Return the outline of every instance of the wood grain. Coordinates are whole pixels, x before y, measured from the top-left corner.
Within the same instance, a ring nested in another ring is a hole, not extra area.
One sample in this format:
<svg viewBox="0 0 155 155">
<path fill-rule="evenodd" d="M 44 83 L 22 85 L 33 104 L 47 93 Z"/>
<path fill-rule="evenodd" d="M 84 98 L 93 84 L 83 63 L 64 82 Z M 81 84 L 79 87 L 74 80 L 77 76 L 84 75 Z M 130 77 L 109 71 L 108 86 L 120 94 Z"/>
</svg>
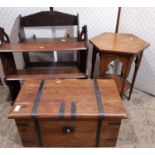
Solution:
<svg viewBox="0 0 155 155">
<path fill-rule="evenodd" d="M 117 139 L 119 129 L 122 119 L 127 118 L 127 115 L 123 106 L 123 104 L 118 93 L 117 86 L 113 80 L 98 80 L 97 79 L 102 102 L 103 104 L 103 113 L 99 113 L 98 105 L 93 80 L 46 80 L 45 82 L 36 112 L 35 117 L 38 120 L 40 128 L 40 134 L 42 138 L 43 147 L 96 147 L 96 141 L 99 116 L 103 115 L 103 120 L 101 128 L 100 146 L 105 147 L 111 147 L 115 146 Z M 36 132 L 34 135 L 34 117 L 32 117 L 32 110 L 36 95 L 40 86 L 41 80 L 26 80 L 23 85 L 14 105 L 8 117 L 16 120 L 17 124 L 24 146 L 38 146 L 38 141 L 36 141 Z M 64 104 L 63 117 L 60 117 L 60 108 L 62 103 Z M 74 112 L 75 116 L 73 120 L 72 105 L 74 102 L 76 110 Z M 17 112 L 17 106 L 20 106 L 20 108 Z M 70 129 L 69 134 L 66 129 Z"/>
<path fill-rule="evenodd" d="M 42 38 L 40 39 L 27 39 L 20 43 L 16 44 L 14 44 L 4 43 L 3 46 L 0 46 L 0 52 L 34 52 L 46 52 L 61 51 L 61 52 L 70 50 L 86 50 L 87 48 L 87 42 L 85 41 L 78 41 L 77 38 L 53 38 Z M 82 51 L 84 52 L 86 51 Z"/>
<path fill-rule="evenodd" d="M 58 79 L 87 78 L 86 72 L 87 62 L 88 47 L 87 26 L 85 25 L 83 26 L 81 32 L 79 28 L 79 15 L 72 15 L 56 11 L 44 11 L 32 14 L 23 17 L 19 16 L 16 18 L 11 35 L 11 44 L 8 36 L 5 32 L 3 28 L 0 27 L 0 39 L 2 43 L 0 47 L 0 55 L 2 59 L 2 65 L 4 72 L 5 77 L 13 97 L 15 99 L 19 90 L 20 83 L 16 80 L 39 79 Z M 44 53 L 49 52 L 54 52 L 52 51 L 67 52 L 65 51 L 77 52 L 77 60 L 75 68 L 60 68 L 62 69 L 54 68 L 47 68 L 39 69 L 39 66 L 35 66 L 37 67 L 30 70 L 28 65 L 31 64 L 29 52 L 40 52 Z M 77 27 L 77 32 L 76 37 L 70 37 L 69 33 L 67 36 L 62 38 L 37 38 L 34 34 L 32 39 L 26 38 L 24 31 L 25 27 L 41 27 L 43 26 L 68 26 Z M 14 64 L 13 52 L 20 53 L 23 55 L 25 65 L 23 70 L 18 70 Z M 15 82 L 18 86 L 18 89 L 14 89 Z M 16 38 L 12 38 L 13 35 Z"/>
<path fill-rule="evenodd" d="M 111 79 L 115 80 L 119 93 L 121 93 L 122 89 L 123 79 L 119 76 L 112 74 L 114 75 L 109 75 L 107 74 L 100 77 L 106 79 Z M 131 84 L 126 80 L 125 81 L 124 88 L 124 92 L 125 92 L 129 89 Z"/>
<path fill-rule="evenodd" d="M 125 118 L 127 118 L 127 115 L 124 108 L 123 103 L 119 95 L 118 89 L 114 80 L 98 80 L 98 81 L 100 88 L 101 97 L 103 102 L 104 110 L 104 120 L 117 120 L 117 119 L 119 120 Z"/>
<path fill-rule="evenodd" d="M 113 78 L 117 84 L 121 97 L 126 96 L 125 93 L 129 85 L 127 81 L 127 78 L 129 74 L 132 62 L 133 62 L 134 58 L 141 54 L 143 50 L 149 46 L 150 44 L 143 40 L 132 34 L 122 33 L 104 33 L 102 34 L 97 36 L 91 39 L 90 42 L 94 45 L 93 49 L 92 66 L 91 76 L 93 79 L 94 65 L 95 67 L 96 58 L 96 54 L 99 53 L 100 57 L 100 69 L 99 78 L 100 76 L 105 77 L 107 77 L 107 76 L 105 76 L 109 68 L 108 69 L 109 65 L 112 61 L 122 62 L 122 67 L 121 74 L 118 78 L 116 77 L 117 73 L 113 74 L 111 78 Z M 135 80 L 138 69 L 137 67 L 134 71 L 134 74 L 133 79 L 131 83 L 130 91 L 128 99 L 130 99 Z M 137 64 L 139 64 L 141 59 L 137 59 Z M 109 74 L 108 76 L 109 78 L 110 76 Z"/>
<path fill-rule="evenodd" d="M 51 120 L 47 119 L 49 120 L 41 120 L 39 121 L 41 129 L 41 133 L 44 138 L 43 139 L 44 147 L 84 147 L 95 147 L 96 131 L 97 125 L 97 121 L 91 121 L 79 120 L 73 121 L 69 120 L 61 121 L 55 121 Z M 71 127 L 75 130 L 71 133 L 67 133 L 63 131 L 63 127 Z"/>
<path fill-rule="evenodd" d="M 29 119 L 21 119 L 23 120 L 16 119 L 16 124 L 21 137 L 22 142 L 25 148 L 26 147 L 36 147 L 38 146 L 37 137 L 33 121 Z"/>
<path fill-rule="evenodd" d="M 116 121 L 103 121 L 101 136 L 101 139 L 100 146 L 105 147 L 115 147 L 117 140 L 120 126 L 121 122 L 120 120 Z"/>
<path fill-rule="evenodd" d="M 24 27 L 29 27 L 46 26 L 62 26 L 77 25 L 77 16 L 69 14 L 56 11 L 42 11 L 40 12 L 39 12 L 25 16 L 21 18 L 21 26 Z"/>
<path fill-rule="evenodd" d="M 87 77 L 85 73 L 83 73 L 76 67 L 68 67 L 54 68 L 53 66 L 51 70 L 51 68 L 47 69 L 28 69 L 18 70 L 13 74 L 7 75 L 6 78 L 8 80 L 28 80 L 39 79 L 37 80 L 42 79 L 70 79 L 85 78 Z"/>
<path fill-rule="evenodd" d="M 77 114 L 77 118 L 86 119 L 97 119 L 99 115 L 94 86 L 93 80 L 45 80 L 45 84 L 39 104 L 36 116 L 38 118 L 53 118 L 59 119 L 59 113 L 60 105 L 62 101 L 65 103 L 65 111 L 64 115 L 66 119 L 71 117 L 71 106 L 72 102 L 76 103 Z M 104 115 L 105 119 L 122 119 L 127 117 L 123 104 L 118 92 L 116 84 L 113 80 L 98 80 L 104 111 Z M 40 80 L 26 80 L 23 85 L 15 103 L 9 116 L 10 118 L 31 117 L 31 112 L 35 97 L 37 93 L 38 89 L 40 85 Z M 21 109 L 17 112 L 14 112 L 16 105 L 21 105 Z"/>
<path fill-rule="evenodd" d="M 145 41 L 132 34 L 114 33 L 104 33 L 91 39 L 90 42 L 95 46 L 101 51 L 103 51 L 109 53 L 115 53 L 115 52 L 119 53 L 134 54 L 135 54 L 144 49 L 148 47 L 149 45 L 150 44 Z"/>
</svg>

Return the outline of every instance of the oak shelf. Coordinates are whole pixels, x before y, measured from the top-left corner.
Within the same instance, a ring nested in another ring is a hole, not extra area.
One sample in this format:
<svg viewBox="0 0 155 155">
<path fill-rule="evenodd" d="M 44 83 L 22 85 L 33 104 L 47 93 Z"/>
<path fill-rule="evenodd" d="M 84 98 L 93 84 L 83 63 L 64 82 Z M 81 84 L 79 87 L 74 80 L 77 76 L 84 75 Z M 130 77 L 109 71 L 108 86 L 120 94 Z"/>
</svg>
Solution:
<svg viewBox="0 0 155 155">
<path fill-rule="evenodd" d="M 59 67 L 54 67 L 51 69 L 52 68 L 48 69 L 27 69 L 17 70 L 14 74 L 8 75 L 7 74 L 6 79 L 11 81 L 14 80 L 20 80 L 37 79 L 66 79 L 64 78 L 68 79 L 81 78 L 86 78 L 86 77 L 85 73 L 83 73 L 76 67 L 63 67 L 57 68 Z"/>
<path fill-rule="evenodd" d="M 7 52 L 41 52 L 50 52 L 57 51 L 62 52 L 76 50 L 85 50 L 87 49 L 87 45 L 86 41 L 78 41 L 77 38 L 43 38 L 38 38 L 36 39 L 28 39 L 22 40 L 22 42 L 14 44 L 6 43 L 2 44 L 4 45 L 0 47 L 0 51 Z"/>
</svg>

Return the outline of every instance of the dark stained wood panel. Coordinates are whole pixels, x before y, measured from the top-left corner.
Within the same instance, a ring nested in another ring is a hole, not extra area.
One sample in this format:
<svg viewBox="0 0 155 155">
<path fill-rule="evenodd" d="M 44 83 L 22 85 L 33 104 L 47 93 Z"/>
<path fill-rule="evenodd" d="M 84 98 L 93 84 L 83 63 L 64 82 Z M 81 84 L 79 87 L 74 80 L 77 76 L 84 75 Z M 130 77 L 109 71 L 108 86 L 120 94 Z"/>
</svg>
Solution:
<svg viewBox="0 0 155 155">
<path fill-rule="evenodd" d="M 0 47 L 0 52 L 34 52 L 46 52 L 61 51 L 65 51 L 70 50 L 68 51 L 74 50 L 86 50 L 87 48 L 87 46 L 86 41 L 77 41 L 77 38 L 70 38 L 66 39 L 62 38 L 51 39 L 47 38 L 43 39 L 44 38 L 40 39 L 33 39 L 23 40 L 25 41 L 17 44 L 13 44 L 5 43 L 1 46 Z M 84 52 L 86 51 L 82 51 Z"/>
<path fill-rule="evenodd" d="M 120 127 L 121 123 L 121 121 L 120 120 L 116 121 L 108 120 L 110 121 L 104 121 L 102 125 L 101 139 L 100 144 L 101 147 L 115 147 L 118 137 Z"/>
<path fill-rule="evenodd" d="M 79 62 L 76 61 L 60 61 L 56 62 L 31 62 L 27 64 L 29 65 L 24 68 L 28 69 L 32 69 L 32 68 L 36 69 L 36 67 L 39 68 L 44 68 L 44 69 L 48 67 L 48 68 L 52 68 L 52 67 L 56 68 L 67 67 L 73 68 L 77 67 L 77 63 Z"/>
<path fill-rule="evenodd" d="M 47 26 L 65 26 L 76 25 L 78 24 L 77 17 L 76 15 L 71 15 L 69 14 L 56 11 L 43 11 L 41 12 L 35 13 L 27 16 L 21 17 L 21 21 L 20 23 L 22 27 L 30 27 Z"/>
<path fill-rule="evenodd" d="M 17 125 L 18 131 L 19 131 L 22 142 L 25 147 L 36 147 L 40 146 L 38 144 L 37 137 L 34 124 L 32 120 L 30 119 L 25 119 L 19 120 L 21 119 L 16 119 L 15 121 Z"/>
</svg>

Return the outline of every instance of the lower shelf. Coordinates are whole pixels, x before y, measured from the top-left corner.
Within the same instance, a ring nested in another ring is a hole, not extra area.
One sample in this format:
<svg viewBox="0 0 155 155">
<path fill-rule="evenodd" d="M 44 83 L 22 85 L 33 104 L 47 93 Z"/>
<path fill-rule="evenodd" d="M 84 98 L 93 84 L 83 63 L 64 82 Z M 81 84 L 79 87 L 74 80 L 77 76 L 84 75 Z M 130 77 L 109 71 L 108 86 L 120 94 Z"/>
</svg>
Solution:
<svg viewBox="0 0 155 155">
<path fill-rule="evenodd" d="M 103 76 L 102 77 L 102 78 L 107 79 L 114 79 L 118 88 L 119 92 L 121 93 L 122 90 L 123 80 L 120 76 L 116 75 L 113 75 L 107 74 Z M 130 87 L 130 83 L 126 80 L 124 86 L 124 92 L 126 92 Z"/>
<path fill-rule="evenodd" d="M 62 67 L 58 68 L 60 67 L 53 68 L 52 66 L 52 69 L 48 68 L 49 69 L 29 69 L 17 70 L 15 74 L 8 75 L 6 78 L 8 80 L 21 80 L 38 79 L 67 79 L 84 78 L 86 78 L 87 77 L 85 73 L 83 73 L 76 67 Z"/>
</svg>

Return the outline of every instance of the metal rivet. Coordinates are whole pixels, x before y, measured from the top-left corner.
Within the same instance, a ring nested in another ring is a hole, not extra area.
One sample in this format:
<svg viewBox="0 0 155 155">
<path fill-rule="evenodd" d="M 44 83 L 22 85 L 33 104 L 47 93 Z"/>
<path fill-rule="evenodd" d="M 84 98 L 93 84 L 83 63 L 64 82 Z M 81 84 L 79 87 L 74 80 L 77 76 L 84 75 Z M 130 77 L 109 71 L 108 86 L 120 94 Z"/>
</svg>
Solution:
<svg viewBox="0 0 155 155">
<path fill-rule="evenodd" d="M 69 132 L 70 134 L 71 130 L 69 128 L 66 130 L 68 134 Z"/>
</svg>

